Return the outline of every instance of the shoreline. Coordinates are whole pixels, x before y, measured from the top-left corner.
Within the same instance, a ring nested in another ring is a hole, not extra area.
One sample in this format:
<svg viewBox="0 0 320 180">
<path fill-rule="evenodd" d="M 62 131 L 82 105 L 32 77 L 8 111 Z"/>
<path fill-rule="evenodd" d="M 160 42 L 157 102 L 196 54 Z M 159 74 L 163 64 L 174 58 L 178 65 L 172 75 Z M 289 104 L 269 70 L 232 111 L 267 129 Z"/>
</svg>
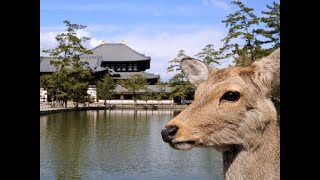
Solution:
<svg viewBox="0 0 320 180">
<path fill-rule="evenodd" d="M 99 106 L 94 106 L 82 107 L 78 107 L 56 108 L 40 109 L 40 115 L 45 115 L 55 113 L 68 112 L 73 111 L 77 111 L 96 110 L 116 110 L 120 109 L 137 110 L 162 110 L 160 109 L 169 110 L 182 110 L 189 105 L 148 105 L 138 104 L 136 105 L 119 105 Z"/>
</svg>

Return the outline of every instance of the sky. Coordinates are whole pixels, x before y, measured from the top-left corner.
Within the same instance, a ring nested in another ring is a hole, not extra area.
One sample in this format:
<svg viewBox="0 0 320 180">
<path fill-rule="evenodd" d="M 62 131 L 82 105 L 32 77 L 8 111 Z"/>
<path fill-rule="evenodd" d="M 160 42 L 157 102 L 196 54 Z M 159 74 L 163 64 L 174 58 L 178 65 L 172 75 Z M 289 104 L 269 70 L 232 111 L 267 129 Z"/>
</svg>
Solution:
<svg viewBox="0 0 320 180">
<path fill-rule="evenodd" d="M 238 11 L 235 5 L 231 4 L 231 0 L 120 0 L 40 0 L 40 50 L 54 48 L 57 44 L 55 36 L 65 31 L 64 20 L 69 20 L 71 23 L 85 25 L 88 27 L 77 32 L 79 36 L 84 36 L 92 38 L 85 45 L 89 50 L 99 45 L 102 39 L 106 43 L 120 43 L 123 39 L 128 46 L 140 53 L 144 54 L 151 57 L 151 67 L 146 72 L 152 73 L 160 76 L 161 80 L 168 81 L 174 73 L 167 73 L 166 70 L 169 65 L 168 61 L 174 59 L 182 48 L 186 54 L 192 57 L 208 44 L 213 44 L 216 50 L 222 46 L 222 39 L 226 36 L 228 30 L 222 22 L 228 14 Z M 266 5 L 272 5 L 273 1 L 279 3 L 279 0 L 242 0 L 245 5 L 254 9 L 255 15 L 262 16 L 261 11 L 267 10 Z M 233 62 L 230 59 L 221 61 L 219 67 L 224 67 Z"/>
</svg>

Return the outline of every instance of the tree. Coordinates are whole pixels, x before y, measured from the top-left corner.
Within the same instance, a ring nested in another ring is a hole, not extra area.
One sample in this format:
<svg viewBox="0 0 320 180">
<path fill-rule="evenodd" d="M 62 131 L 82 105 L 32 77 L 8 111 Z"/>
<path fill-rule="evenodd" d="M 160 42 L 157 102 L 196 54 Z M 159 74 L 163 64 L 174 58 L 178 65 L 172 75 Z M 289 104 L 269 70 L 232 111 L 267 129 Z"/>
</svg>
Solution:
<svg viewBox="0 0 320 180">
<path fill-rule="evenodd" d="M 71 69 L 68 69 L 67 78 L 62 85 L 66 91 L 67 96 L 75 102 L 76 102 L 76 107 L 78 107 L 78 103 L 83 103 L 92 101 L 91 100 L 90 96 L 87 92 L 88 87 L 90 79 L 91 79 L 92 72 L 88 70 L 85 70 L 80 67 L 75 67 Z"/>
<path fill-rule="evenodd" d="M 100 79 L 97 83 L 96 88 L 98 97 L 104 100 L 105 107 L 106 105 L 107 107 L 106 101 L 112 98 L 114 94 L 114 90 L 116 86 L 112 78 L 107 74 L 103 77 L 102 82 Z"/>
<path fill-rule="evenodd" d="M 244 6 L 244 4 L 240 1 L 232 1 L 231 3 L 238 6 L 239 10 L 234 13 L 227 16 L 227 19 L 222 21 L 229 29 L 228 36 L 223 39 L 224 45 L 221 49 L 225 54 L 224 58 L 227 58 L 231 56 L 238 57 L 240 55 L 244 56 L 243 52 L 248 54 L 246 56 L 250 58 L 249 64 L 251 64 L 257 59 L 262 57 L 266 55 L 263 50 L 260 46 L 259 42 L 256 38 L 256 34 L 252 27 L 259 24 L 259 18 L 252 13 L 253 9 Z M 235 61 L 236 65 L 239 65 L 239 61 Z M 231 40 L 238 40 L 236 42 Z M 248 64 L 246 63 L 240 63 L 240 64 Z M 242 39 L 242 41 L 239 40 Z"/>
<path fill-rule="evenodd" d="M 71 99 L 75 102 L 77 107 L 79 102 L 81 103 L 88 100 L 87 88 L 89 84 L 88 80 L 92 78 L 92 70 L 87 67 L 87 62 L 80 60 L 80 54 L 92 54 L 92 51 L 85 48 L 82 44 L 91 38 L 85 37 L 78 38 L 76 32 L 77 30 L 86 28 L 86 26 L 76 24 L 72 24 L 67 19 L 63 22 L 66 26 L 66 32 L 58 35 L 54 38 L 58 41 L 58 46 L 52 49 L 43 50 L 44 53 L 47 53 L 55 59 L 50 62 L 56 67 L 56 72 L 52 76 L 53 80 L 55 83 L 55 87 L 53 88 L 55 99 L 60 105 L 62 101 L 67 107 L 67 101 Z"/>
<path fill-rule="evenodd" d="M 237 56 L 232 58 L 234 58 L 235 65 L 236 64 L 238 66 L 244 67 L 245 66 L 249 66 L 253 63 L 248 51 L 248 49 L 246 48 L 238 49 L 237 47 Z"/>
<path fill-rule="evenodd" d="M 192 86 L 190 82 L 188 80 L 185 74 L 181 71 L 180 64 L 182 58 L 187 57 L 184 50 L 180 50 L 177 56 L 177 57 L 172 60 L 169 61 L 169 63 L 173 63 L 167 68 L 167 72 L 173 72 L 177 73 L 169 80 L 169 85 L 172 89 L 172 92 L 171 97 L 179 97 L 181 101 L 187 93 L 190 88 L 192 88 Z"/>
<path fill-rule="evenodd" d="M 159 101 L 163 100 L 161 99 L 164 98 L 168 97 L 168 96 L 165 91 L 166 91 L 166 87 L 167 83 L 166 82 L 162 82 L 159 78 L 159 81 L 156 83 L 158 91 L 157 92 L 155 95 L 155 98 Z"/>
<path fill-rule="evenodd" d="M 52 75 L 50 74 L 43 74 L 45 75 L 41 75 L 40 78 L 40 87 L 46 89 L 47 89 L 51 88 L 54 84 L 54 82 L 52 80 Z"/>
<path fill-rule="evenodd" d="M 272 47 L 268 50 L 274 51 L 273 50 L 278 48 L 279 46 L 280 48 L 280 4 L 273 2 L 273 6 L 266 5 L 269 10 L 270 11 L 262 11 L 262 14 L 268 15 L 265 17 L 260 18 L 260 21 L 266 25 L 264 26 L 268 29 L 259 29 L 255 30 L 256 33 L 261 35 L 267 39 L 266 41 L 260 41 L 261 44 L 271 44 Z"/>
<path fill-rule="evenodd" d="M 214 49 L 214 45 L 210 44 L 209 44 L 205 46 L 199 53 L 194 56 L 196 56 L 202 59 L 201 60 L 201 61 L 209 65 L 212 63 L 219 64 L 218 59 L 219 61 L 222 57 L 221 56 L 221 51 L 217 51 Z"/>
<path fill-rule="evenodd" d="M 47 90 L 47 94 L 50 98 L 51 97 L 54 95 L 54 91 L 53 91 L 55 86 L 54 77 L 53 79 L 52 74 L 43 74 L 45 75 L 41 75 L 40 78 L 40 88 L 45 88 L 43 89 Z"/>
<path fill-rule="evenodd" d="M 141 74 L 133 74 L 126 80 L 121 80 L 120 82 L 121 86 L 122 86 L 128 90 L 129 93 L 130 91 L 133 95 L 134 103 L 136 103 L 136 98 L 137 100 L 136 93 L 137 91 L 141 89 L 146 89 L 146 88 L 148 84 L 147 79 L 148 78 Z"/>
<path fill-rule="evenodd" d="M 147 104 L 148 100 L 154 99 L 156 96 L 156 92 L 155 92 L 151 89 L 147 87 L 145 89 L 145 93 L 141 94 L 143 95 L 138 96 L 139 99 L 146 101 Z"/>
</svg>

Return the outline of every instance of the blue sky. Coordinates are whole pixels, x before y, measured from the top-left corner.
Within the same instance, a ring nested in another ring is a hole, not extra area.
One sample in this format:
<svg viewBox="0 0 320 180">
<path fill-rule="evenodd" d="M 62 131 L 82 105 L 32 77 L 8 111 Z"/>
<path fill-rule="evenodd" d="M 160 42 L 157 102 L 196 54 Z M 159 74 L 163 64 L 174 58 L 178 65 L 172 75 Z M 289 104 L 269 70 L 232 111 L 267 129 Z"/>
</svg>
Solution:
<svg viewBox="0 0 320 180">
<path fill-rule="evenodd" d="M 69 20 L 73 23 L 85 25 L 88 27 L 78 32 L 79 36 L 87 36 L 92 39 L 85 45 L 90 49 L 99 45 L 100 40 L 104 40 L 107 43 L 119 43 L 124 39 L 127 45 L 141 53 L 151 57 L 151 68 L 146 71 L 160 75 L 163 80 L 167 81 L 174 74 L 165 72 L 168 65 L 168 61 L 176 57 L 180 49 L 184 49 L 187 55 L 193 56 L 209 43 L 214 44 L 218 49 L 222 44 L 221 39 L 225 37 L 227 33 L 227 29 L 221 21 L 225 19 L 227 15 L 236 11 L 236 7 L 230 3 L 230 0 L 120 0 L 40 0 L 40 49 L 46 49 L 55 47 L 56 43 L 54 37 L 58 34 L 64 31 L 65 27 L 63 23 L 64 20 Z M 274 0 L 243 0 L 245 5 L 255 9 L 256 15 L 260 16 L 262 11 L 267 10 L 266 5 L 271 5 Z M 221 62 L 222 66 L 229 64 L 229 59 Z M 279 0 L 274 1 L 279 3 Z"/>
</svg>

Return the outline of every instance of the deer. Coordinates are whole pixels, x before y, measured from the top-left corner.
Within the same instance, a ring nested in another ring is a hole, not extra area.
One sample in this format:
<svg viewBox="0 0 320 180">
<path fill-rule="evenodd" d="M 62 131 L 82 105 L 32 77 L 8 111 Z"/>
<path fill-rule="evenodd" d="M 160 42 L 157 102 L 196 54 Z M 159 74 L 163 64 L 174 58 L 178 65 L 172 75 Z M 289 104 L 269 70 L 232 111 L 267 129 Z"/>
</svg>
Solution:
<svg viewBox="0 0 320 180">
<path fill-rule="evenodd" d="M 251 66 L 243 67 L 239 67 L 235 66 L 217 69 L 190 57 L 183 58 L 180 63 L 181 69 L 195 89 L 194 100 L 183 110 L 179 114 L 169 121 L 161 131 L 161 135 L 164 142 L 168 143 L 173 149 L 180 150 L 189 150 L 195 147 L 213 148 L 222 153 L 223 163 L 223 171 L 224 179 L 229 180 L 276 180 L 280 179 L 280 128 L 277 119 L 277 112 L 271 98 L 271 90 L 274 83 L 279 82 L 280 76 L 280 47 L 269 55 L 254 62 Z"/>
</svg>

